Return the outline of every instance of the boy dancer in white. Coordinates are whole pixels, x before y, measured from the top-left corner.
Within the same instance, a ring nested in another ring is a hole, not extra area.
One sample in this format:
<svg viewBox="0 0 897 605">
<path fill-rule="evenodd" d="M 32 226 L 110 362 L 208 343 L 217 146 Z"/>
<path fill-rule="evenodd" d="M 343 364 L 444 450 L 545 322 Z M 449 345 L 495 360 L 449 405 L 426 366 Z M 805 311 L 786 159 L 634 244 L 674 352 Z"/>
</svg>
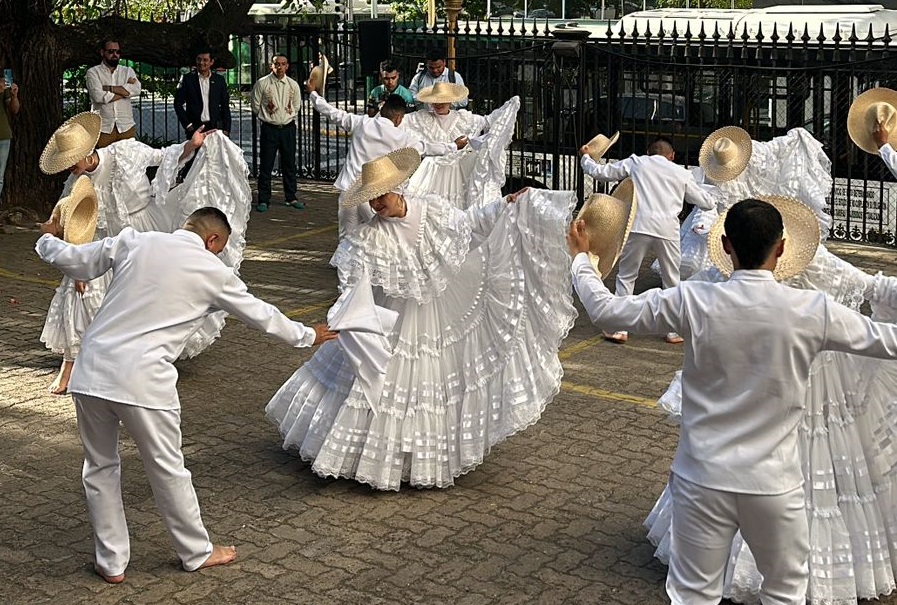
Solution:
<svg viewBox="0 0 897 605">
<path fill-rule="evenodd" d="M 399 128 L 407 109 L 405 101 L 398 95 L 390 95 L 382 105 L 378 114 L 372 117 L 366 115 L 352 114 L 331 105 L 313 89 L 313 83 L 306 83 L 314 109 L 352 135 L 352 141 L 344 164 L 334 184 L 340 192 L 340 203 L 343 199 L 343 194 L 359 177 L 364 164 L 403 148 L 412 148 L 422 155 L 443 155 L 464 148 L 467 144 L 467 137 L 459 137 L 452 143 L 441 143 L 425 142 L 416 134 Z M 361 217 L 356 209 L 346 209 L 341 206 L 339 212 L 339 236 L 340 240 L 357 225 Z M 365 222 L 374 216 L 373 212 L 369 212 Z"/>
<path fill-rule="evenodd" d="M 118 443 L 119 422 L 125 427 L 137 445 L 158 506 L 186 571 L 232 562 L 236 556 L 235 548 L 212 545 L 201 518 L 198 501 L 181 451 L 180 408 L 176 386 L 178 375 L 173 363 L 179 356 L 187 339 L 208 312 L 221 309 L 252 326 L 297 347 L 311 346 L 336 337 L 324 324 L 310 328 L 289 319 L 272 306 L 249 294 L 244 283 L 217 256 L 226 245 L 231 230 L 224 213 L 214 208 L 202 208 L 189 216 L 183 228 L 172 233 L 138 232 L 129 227 L 113 237 L 76 247 L 56 238 L 59 228 L 55 218 L 41 226 L 44 234 L 35 245 L 41 258 L 76 280 L 90 280 L 112 269 L 113 277 L 99 311 L 85 333 L 80 354 L 69 385 L 74 401 L 85 457 L 82 475 L 94 535 L 97 573 L 110 583 L 122 583 L 130 555 L 129 539 L 121 495 Z"/>
<path fill-rule="evenodd" d="M 634 182 L 638 207 L 630 235 L 620 257 L 616 286 L 616 296 L 631 295 L 642 262 L 649 251 L 653 251 L 659 263 L 663 288 L 671 288 L 679 284 L 680 250 L 680 239 L 678 215 L 683 206 L 683 199 L 703 209 L 715 208 L 715 204 L 710 194 L 698 185 L 690 171 L 674 163 L 675 153 L 670 143 L 664 139 L 658 139 L 649 146 L 645 156 L 633 155 L 622 161 L 600 165 L 589 156 L 587 146 L 580 147 L 582 170 L 594 179 L 604 181 L 619 181 L 631 176 Z M 623 330 L 604 334 L 610 340 L 622 343 L 628 339 L 628 333 Z M 665 340 L 673 344 L 682 343 L 682 338 L 672 331 L 665 336 Z"/>
<path fill-rule="evenodd" d="M 654 333 L 674 329 L 686 338 L 682 396 L 682 429 L 672 468 L 673 528 L 671 561 L 666 590 L 674 605 L 715 605 L 721 600 L 724 572 L 734 534 L 740 529 L 764 578 L 759 597 L 765 605 L 805 605 L 808 576 L 808 526 L 797 437 L 810 365 L 817 354 L 825 349 L 881 358 L 897 358 L 897 325 L 877 323 L 828 299 L 823 292 L 793 289 L 775 282 L 772 273 L 786 245 L 780 211 L 766 202 L 749 199 L 735 204 L 728 212 L 722 244 L 736 271 L 726 283 L 684 282 L 675 288 L 649 291 L 639 296 L 613 297 L 584 253 L 590 248 L 581 221 L 571 225 L 568 241 L 573 260 L 574 285 L 593 323 L 625 325 L 636 331 Z"/>
</svg>

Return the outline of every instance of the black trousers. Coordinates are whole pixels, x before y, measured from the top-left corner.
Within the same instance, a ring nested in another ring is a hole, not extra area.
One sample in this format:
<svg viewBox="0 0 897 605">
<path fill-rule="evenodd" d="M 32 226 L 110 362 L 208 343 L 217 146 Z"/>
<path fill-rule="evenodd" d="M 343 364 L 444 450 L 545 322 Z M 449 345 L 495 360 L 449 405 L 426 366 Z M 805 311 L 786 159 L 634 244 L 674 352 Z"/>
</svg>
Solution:
<svg viewBox="0 0 897 605">
<path fill-rule="evenodd" d="M 262 121 L 261 125 L 258 185 L 258 203 L 270 204 L 272 174 L 275 158 L 279 151 L 280 159 L 280 164 L 285 202 L 296 201 L 297 187 L 296 144 L 296 125 L 295 120 L 281 127 Z"/>
</svg>

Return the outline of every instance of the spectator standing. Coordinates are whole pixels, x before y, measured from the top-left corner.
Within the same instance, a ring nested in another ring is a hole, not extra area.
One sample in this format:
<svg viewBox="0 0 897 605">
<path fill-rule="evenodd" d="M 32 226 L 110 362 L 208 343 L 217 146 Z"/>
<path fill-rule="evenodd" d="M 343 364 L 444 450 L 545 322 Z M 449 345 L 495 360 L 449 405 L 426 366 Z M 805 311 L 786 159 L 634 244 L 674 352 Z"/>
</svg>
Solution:
<svg viewBox="0 0 897 605">
<path fill-rule="evenodd" d="M 203 49 L 196 53 L 195 62 L 196 70 L 182 76 L 177 88 L 174 101 L 176 114 L 188 138 L 201 126 L 205 126 L 206 130 L 219 129 L 229 136 L 231 126 L 231 115 L 226 80 L 220 75 L 213 72 L 214 58 L 208 49 Z"/>
<path fill-rule="evenodd" d="M 379 110 L 380 106 L 386 99 L 389 95 L 394 94 L 398 95 L 405 101 L 409 108 L 413 108 L 415 104 L 414 97 L 408 88 L 400 84 L 401 74 L 399 70 L 389 59 L 380 63 L 380 74 L 381 84 L 371 90 L 368 96 L 367 109 L 369 117 L 374 117 Z"/>
<path fill-rule="evenodd" d="M 4 177 L 11 145 L 12 133 L 9 118 L 20 110 L 20 104 L 18 96 L 18 87 L 16 84 L 8 85 L 4 72 L 0 72 L 0 194 L 1 196 L 4 184 Z"/>
<path fill-rule="evenodd" d="M 287 57 L 282 54 L 277 54 L 272 57 L 271 72 L 258 80 L 252 88 L 251 101 L 252 112 L 260 119 L 260 162 L 258 180 L 258 212 L 265 212 L 270 202 L 272 173 L 276 156 L 279 152 L 285 204 L 298 209 L 304 208 L 303 203 L 297 200 L 296 134 L 296 123 L 297 107 L 301 99 L 301 93 L 298 83 L 287 75 L 289 64 Z"/>
<path fill-rule="evenodd" d="M 120 140 L 134 138 L 136 131 L 131 99 L 138 96 L 143 89 L 133 69 L 127 66 L 120 66 L 121 50 L 120 43 L 111 38 L 104 40 L 99 52 L 102 59 L 101 63 L 88 69 L 86 73 L 86 83 L 91 102 L 91 109 L 100 114 L 102 120 L 100 134 L 96 147 L 101 148 Z"/>
<path fill-rule="evenodd" d="M 408 88 L 415 100 L 419 92 L 440 82 L 453 84 L 464 85 L 464 81 L 459 73 L 447 67 L 445 52 L 435 48 L 426 57 L 426 68 L 417 72 L 412 79 Z M 465 97 L 451 104 L 453 109 L 467 107 L 469 100 Z"/>
</svg>

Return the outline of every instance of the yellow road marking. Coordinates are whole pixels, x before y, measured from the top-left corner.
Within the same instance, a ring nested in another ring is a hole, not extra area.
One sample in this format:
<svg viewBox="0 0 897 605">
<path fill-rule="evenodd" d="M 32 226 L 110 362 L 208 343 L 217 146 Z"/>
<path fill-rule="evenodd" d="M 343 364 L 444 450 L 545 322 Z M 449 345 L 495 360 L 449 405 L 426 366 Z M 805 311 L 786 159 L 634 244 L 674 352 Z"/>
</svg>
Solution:
<svg viewBox="0 0 897 605">
<path fill-rule="evenodd" d="M 2 268 L 0 268 L 0 277 L 20 281 L 48 286 L 55 288 L 59 285 L 59 280 L 48 280 L 40 278 L 24 276 L 18 274 Z"/>
<path fill-rule="evenodd" d="M 296 318 L 309 314 L 317 312 L 325 308 L 332 306 L 333 300 L 294 309 L 284 312 L 287 317 Z"/>
<path fill-rule="evenodd" d="M 329 232 L 337 229 L 337 225 L 331 225 L 329 226 L 323 227 L 279 238 L 251 244 L 246 246 L 248 249 L 261 248 L 265 248 L 291 240 L 300 239 Z"/>
<path fill-rule="evenodd" d="M 582 352 L 603 341 L 603 335 L 599 335 L 589 339 L 581 341 L 575 344 L 560 350 L 558 356 L 561 361 L 564 361 Z"/>
<path fill-rule="evenodd" d="M 636 396 L 613 392 L 586 386 L 563 381 L 562 384 L 562 390 L 580 394 L 595 398 L 613 400 L 648 408 L 657 408 L 656 400 L 643 398 Z"/>
</svg>

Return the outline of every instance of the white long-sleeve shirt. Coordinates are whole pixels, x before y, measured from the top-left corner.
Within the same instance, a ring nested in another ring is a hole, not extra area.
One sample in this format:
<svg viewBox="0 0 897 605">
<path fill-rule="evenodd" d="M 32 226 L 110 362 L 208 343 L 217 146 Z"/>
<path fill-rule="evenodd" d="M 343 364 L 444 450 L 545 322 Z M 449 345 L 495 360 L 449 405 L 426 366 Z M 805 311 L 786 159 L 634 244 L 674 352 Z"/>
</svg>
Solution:
<svg viewBox="0 0 897 605">
<path fill-rule="evenodd" d="M 141 85 L 134 71 L 131 67 L 120 65 L 111 71 L 105 64 L 101 63 L 88 69 L 86 73 L 86 84 L 92 105 L 92 110 L 98 112 L 101 117 L 101 132 L 109 134 L 115 126 L 119 132 L 124 132 L 135 125 L 131 100 L 138 97 L 142 89 Z M 115 95 L 114 91 L 103 91 L 103 86 L 120 86 L 129 91 L 130 97 L 112 101 Z M 136 81 L 132 84 L 127 81 L 132 78 Z"/>
<path fill-rule="evenodd" d="M 425 142 L 415 134 L 396 127 L 391 120 L 378 115 L 374 117 L 352 114 L 334 107 L 313 91 L 310 96 L 314 107 L 321 115 L 336 123 L 344 130 L 352 134 L 352 141 L 344 164 L 334 186 L 341 191 L 348 190 L 361 173 L 363 164 L 396 150 L 408 147 L 415 149 L 422 155 L 443 155 L 457 150 L 457 145 L 450 143 Z"/>
<path fill-rule="evenodd" d="M 880 156 L 892 174 L 897 178 L 897 153 L 888 142 L 879 149 Z"/>
<path fill-rule="evenodd" d="M 678 242 L 680 237 L 678 215 L 685 199 L 701 209 L 710 209 L 716 207 L 712 196 L 697 184 L 691 172 L 660 155 L 641 156 L 635 155 L 618 162 L 599 164 L 586 154 L 581 159 L 582 170 L 596 180 L 609 181 L 619 181 L 629 176 L 633 177 L 637 206 L 632 232 Z"/>
<path fill-rule="evenodd" d="M 819 351 L 832 350 L 880 358 L 897 358 L 897 325 L 878 323 L 827 298 L 824 292 L 796 289 L 777 283 L 769 271 L 736 271 L 726 283 L 686 282 L 665 290 L 654 289 L 637 296 L 616 297 L 607 290 L 585 254 L 578 254 L 572 263 L 574 286 L 594 324 L 645 333 L 679 332 L 686 340 L 682 382 L 682 428 L 671 470 L 682 478 L 707 488 L 748 494 L 781 494 L 803 485 L 797 433 L 802 418 L 810 365 Z"/>
<path fill-rule="evenodd" d="M 313 345 L 316 331 L 284 316 L 277 308 L 254 297 L 231 269 L 205 248 L 201 237 L 190 231 L 140 233 L 126 227 L 119 235 L 81 246 L 74 246 L 47 234 L 37 240 L 36 251 L 42 259 L 76 280 L 90 280 L 113 268 L 113 278 L 100 309 L 83 336 L 81 351 L 72 373 L 69 390 L 74 393 L 94 396 L 121 403 L 154 409 L 178 409 L 180 404 L 176 387 L 178 375 L 174 362 L 180 355 L 186 341 L 206 314 L 222 309 L 251 326 L 275 336 L 296 347 Z"/>
</svg>

